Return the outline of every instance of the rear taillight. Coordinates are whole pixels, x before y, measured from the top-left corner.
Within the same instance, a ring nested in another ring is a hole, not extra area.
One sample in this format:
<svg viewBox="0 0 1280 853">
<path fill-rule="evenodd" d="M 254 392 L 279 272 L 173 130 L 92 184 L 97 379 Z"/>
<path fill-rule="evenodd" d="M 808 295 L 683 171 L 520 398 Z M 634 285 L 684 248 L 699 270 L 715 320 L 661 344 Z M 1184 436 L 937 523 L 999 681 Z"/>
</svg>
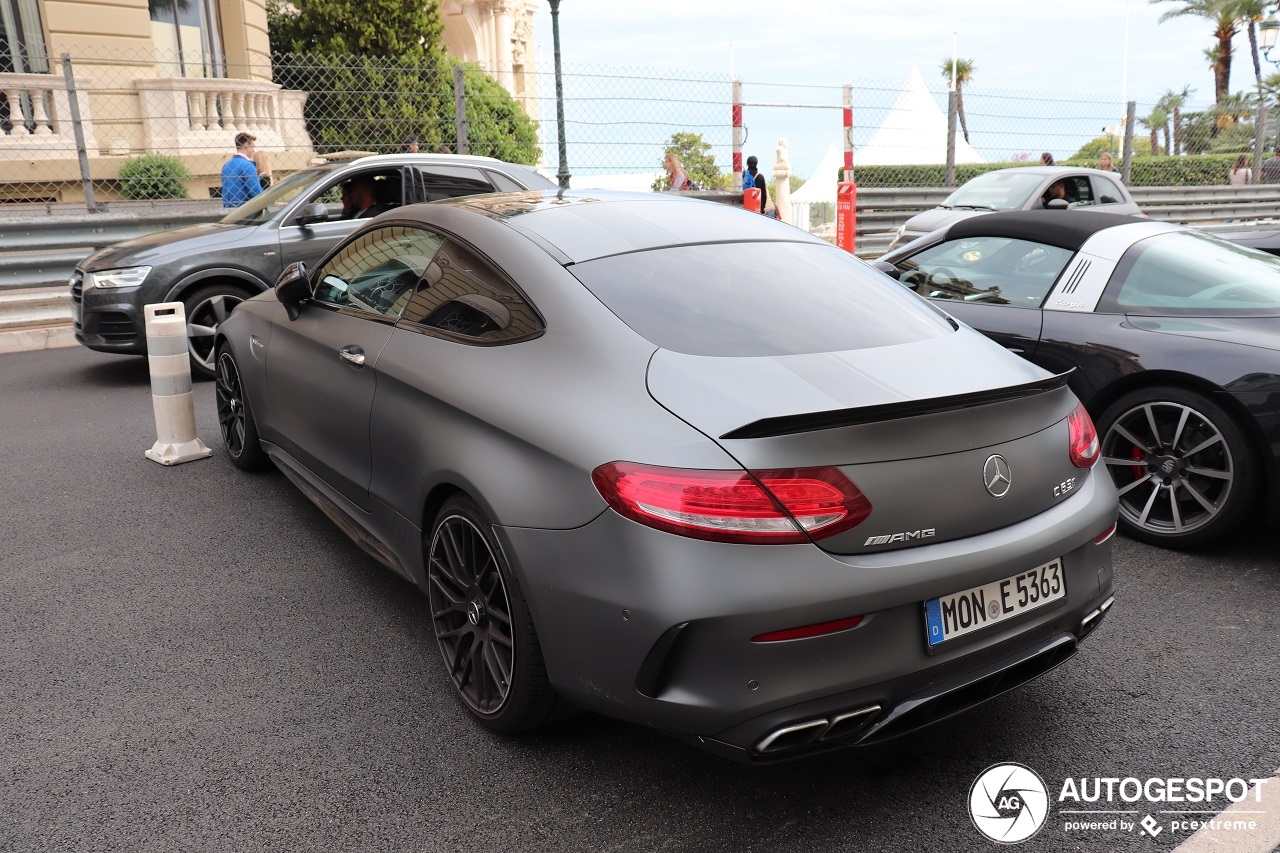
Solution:
<svg viewBox="0 0 1280 853">
<path fill-rule="evenodd" d="M 1083 404 L 1079 404 L 1068 417 L 1069 437 L 1069 455 L 1074 466 L 1086 469 L 1091 468 L 1099 459 L 1099 442 L 1097 433 L 1093 423 Z"/>
<path fill-rule="evenodd" d="M 597 468 L 592 475 L 594 484 L 611 507 L 621 515 L 648 526 L 684 536 L 715 541 L 762 544 L 795 544 L 825 538 L 855 527 L 871 515 L 871 503 L 852 481 L 836 468 L 736 471 L 673 469 L 615 461 Z"/>
</svg>

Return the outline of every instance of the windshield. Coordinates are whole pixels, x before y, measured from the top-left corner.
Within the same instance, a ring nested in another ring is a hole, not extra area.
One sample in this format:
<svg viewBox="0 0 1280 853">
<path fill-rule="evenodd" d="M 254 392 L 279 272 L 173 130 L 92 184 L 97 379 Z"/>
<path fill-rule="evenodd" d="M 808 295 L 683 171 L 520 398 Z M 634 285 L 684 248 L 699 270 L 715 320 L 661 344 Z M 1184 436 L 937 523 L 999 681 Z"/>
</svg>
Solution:
<svg viewBox="0 0 1280 853">
<path fill-rule="evenodd" d="M 243 205 L 230 211 L 220 220 L 221 224 L 239 224 L 246 225 L 259 224 L 270 219 L 287 206 L 300 194 L 308 189 L 322 176 L 333 169 L 333 165 L 307 169 L 297 172 L 282 180 Z"/>
<path fill-rule="evenodd" d="M 982 209 L 1003 210 L 1022 209 L 1043 182 L 1043 175 L 1024 172 L 1016 169 L 990 172 L 974 178 L 953 192 L 943 203 L 942 207 L 974 207 Z"/>
<path fill-rule="evenodd" d="M 1239 316 L 1280 314 L 1280 259 L 1252 249 L 1193 232 L 1174 232 L 1143 240 L 1131 248 L 1119 263 L 1098 310 L 1147 315 Z"/>
</svg>

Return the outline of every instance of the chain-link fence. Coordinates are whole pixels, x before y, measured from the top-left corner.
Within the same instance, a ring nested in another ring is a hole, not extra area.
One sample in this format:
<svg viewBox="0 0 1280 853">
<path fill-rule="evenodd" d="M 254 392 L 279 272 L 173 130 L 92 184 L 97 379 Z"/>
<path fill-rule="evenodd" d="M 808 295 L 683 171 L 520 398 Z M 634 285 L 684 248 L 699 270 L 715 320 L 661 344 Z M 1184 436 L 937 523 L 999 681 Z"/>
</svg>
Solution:
<svg viewBox="0 0 1280 853">
<path fill-rule="evenodd" d="M 103 53 L 50 57 L 47 74 L 0 74 L 0 202 L 62 204 L 180 196 L 214 199 L 237 132 L 256 135 L 260 172 L 276 179 L 321 157 L 390 153 L 407 149 L 475 154 L 540 165 L 549 176 L 560 170 L 555 77 L 550 65 L 486 70 L 467 63 L 409 64 L 386 58 L 277 54 L 261 66 L 201 65 L 180 55 Z M 1126 126 L 1132 129 L 1130 182 L 1147 185 L 1224 184 L 1241 154 L 1255 170 L 1257 145 L 1275 148 L 1276 122 L 1260 122 L 1255 100 L 1241 96 L 1210 106 L 1186 92 L 1136 106 L 1133 122 L 1125 123 L 1121 103 L 1104 97 L 989 91 L 972 82 L 953 100 L 942 77 L 930 82 L 914 74 L 906 83 L 831 80 L 805 85 L 742 81 L 743 154 L 755 154 L 768 177 L 781 156 L 788 160 L 794 183 L 813 177 L 833 183 L 849 141 L 860 186 L 924 187 L 948 184 L 947 157 L 954 158 L 954 183 L 990 168 L 1038 162 L 1045 151 L 1057 160 L 1096 166 L 1104 150 L 1114 153 L 1116 171 L 1122 169 Z M 728 76 L 569 66 L 562 73 L 566 165 L 575 187 L 644 189 L 663 185 L 663 153 L 674 145 L 703 187 L 728 186 L 734 162 L 733 83 Z M 852 87 L 852 128 L 846 132 L 843 116 L 845 83 Z M 956 126 L 953 151 L 948 152 L 949 118 Z"/>
</svg>

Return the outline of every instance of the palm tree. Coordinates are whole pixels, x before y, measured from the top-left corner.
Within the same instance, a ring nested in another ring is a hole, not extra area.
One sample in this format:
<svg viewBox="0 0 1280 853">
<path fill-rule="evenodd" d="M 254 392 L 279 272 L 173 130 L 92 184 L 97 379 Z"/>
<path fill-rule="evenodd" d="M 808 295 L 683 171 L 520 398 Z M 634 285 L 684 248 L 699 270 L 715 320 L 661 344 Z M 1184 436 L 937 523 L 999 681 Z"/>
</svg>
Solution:
<svg viewBox="0 0 1280 853">
<path fill-rule="evenodd" d="M 1271 0 L 1232 0 L 1232 6 L 1235 14 L 1241 23 L 1245 24 L 1249 41 L 1256 82 L 1261 88 L 1262 82 L 1257 36 L 1257 24 L 1262 21 L 1268 11 L 1268 7 L 1272 5 Z"/>
<path fill-rule="evenodd" d="M 971 82 L 976 66 L 972 60 L 966 59 L 954 59 L 955 69 L 955 82 L 957 98 L 957 111 L 965 142 L 969 143 L 969 136 L 963 102 L 963 87 Z M 947 57 L 941 64 L 942 75 L 947 79 L 949 85 L 952 78 L 952 70 L 953 60 Z"/>
<path fill-rule="evenodd" d="M 1229 95 L 1229 83 L 1232 54 L 1232 40 L 1238 31 L 1237 6 L 1241 0 L 1149 0 L 1151 4 L 1166 3 L 1179 3 L 1180 7 L 1166 12 L 1160 18 L 1161 23 L 1174 18 L 1188 16 L 1199 17 L 1213 22 L 1215 27 L 1213 34 L 1218 43 L 1206 52 L 1206 56 L 1211 59 L 1215 84 L 1215 101 L 1220 101 Z"/>
<path fill-rule="evenodd" d="M 1164 110 L 1170 114 L 1172 119 L 1172 135 L 1170 140 L 1168 130 L 1166 130 L 1166 142 L 1171 142 L 1171 146 L 1166 146 L 1172 154 L 1176 156 L 1182 154 L 1182 108 L 1194 91 L 1188 84 L 1179 93 L 1169 89 L 1157 102 L 1156 107 Z"/>
<path fill-rule="evenodd" d="M 1169 114 L 1158 106 L 1149 115 L 1138 119 L 1139 124 L 1148 129 L 1150 133 L 1151 152 L 1153 156 L 1168 152 L 1160 147 L 1158 135 L 1159 131 L 1166 128 L 1169 118 Z"/>
</svg>

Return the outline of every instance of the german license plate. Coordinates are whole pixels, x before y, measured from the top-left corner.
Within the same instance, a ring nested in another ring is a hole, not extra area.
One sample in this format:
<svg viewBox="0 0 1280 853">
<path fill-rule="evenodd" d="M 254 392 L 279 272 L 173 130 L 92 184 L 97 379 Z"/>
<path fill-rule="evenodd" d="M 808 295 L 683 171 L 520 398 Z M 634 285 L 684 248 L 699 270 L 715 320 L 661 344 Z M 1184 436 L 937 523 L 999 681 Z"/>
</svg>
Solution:
<svg viewBox="0 0 1280 853">
<path fill-rule="evenodd" d="M 925 606 L 927 640 L 931 647 L 1013 618 L 1066 597 L 1065 580 L 1060 557 L 1047 563 L 1006 579 L 926 601 Z"/>
</svg>

